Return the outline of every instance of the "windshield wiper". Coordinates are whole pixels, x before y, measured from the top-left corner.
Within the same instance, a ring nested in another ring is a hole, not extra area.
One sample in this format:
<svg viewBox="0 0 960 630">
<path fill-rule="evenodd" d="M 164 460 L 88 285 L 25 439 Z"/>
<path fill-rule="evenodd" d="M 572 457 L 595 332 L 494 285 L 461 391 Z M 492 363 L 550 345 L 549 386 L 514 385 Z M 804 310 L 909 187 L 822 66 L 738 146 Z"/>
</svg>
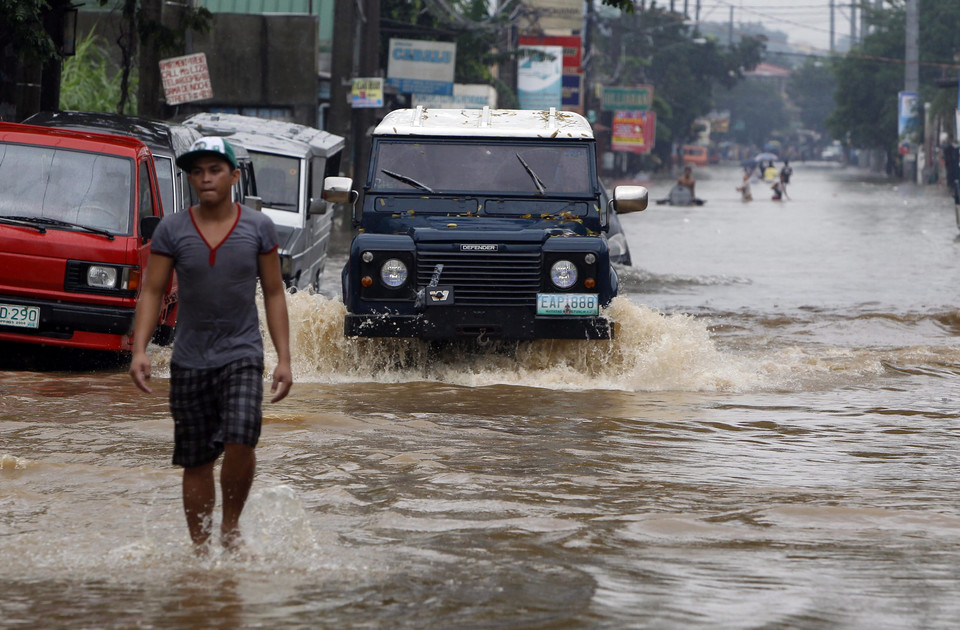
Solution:
<svg viewBox="0 0 960 630">
<path fill-rule="evenodd" d="M 535 184 L 537 188 L 539 194 L 543 195 L 546 191 L 544 185 L 542 181 L 533 170 L 521 156 L 518 152 L 516 155 L 527 172 Z"/>
<path fill-rule="evenodd" d="M 7 220 L 20 221 L 31 225 L 39 230 L 39 226 L 46 225 L 73 228 L 106 236 L 110 240 L 114 240 L 114 234 L 108 230 L 64 221 L 45 217 L 12 216 L 2 217 Z"/>
<path fill-rule="evenodd" d="M 0 218 L 0 222 L 10 225 L 32 228 L 42 234 L 46 234 L 46 228 L 41 225 L 38 225 L 30 220 L 17 217 L 11 217 L 5 216 Z"/>
<path fill-rule="evenodd" d="M 412 178 L 402 174 L 393 172 L 386 169 L 381 169 L 381 172 L 399 181 L 428 192 L 433 193 L 436 192 L 428 186 Z"/>
</svg>

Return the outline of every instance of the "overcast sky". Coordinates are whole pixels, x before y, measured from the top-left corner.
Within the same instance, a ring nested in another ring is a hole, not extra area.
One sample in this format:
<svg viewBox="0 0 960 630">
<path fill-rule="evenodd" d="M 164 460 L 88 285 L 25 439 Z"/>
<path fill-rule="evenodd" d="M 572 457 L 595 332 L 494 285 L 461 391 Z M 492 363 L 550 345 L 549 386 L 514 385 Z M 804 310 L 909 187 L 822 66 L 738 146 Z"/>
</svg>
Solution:
<svg viewBox="0 0 960 630">
<path fill-rule="evenodd" d="M 790 43 L 796 45 L 805 44 L 829 51 L 830 35 L 830 0 L 700 0 L 700 19 L 704 22 L 729 23 L 732 6 L 734 29 L 741 23 L 762 22 L 767 29 L 786 32 Z M 850 34 L 850 0 L 835 0 L 834 18 L 835 42 Z M 697 0 L 673 0 L 677 11 L 683 11 L 685 1 L 690 18 L 695 18 Z M 670 0 L 661 0 L 660 4 L 669 4 Z"/>
</svg>

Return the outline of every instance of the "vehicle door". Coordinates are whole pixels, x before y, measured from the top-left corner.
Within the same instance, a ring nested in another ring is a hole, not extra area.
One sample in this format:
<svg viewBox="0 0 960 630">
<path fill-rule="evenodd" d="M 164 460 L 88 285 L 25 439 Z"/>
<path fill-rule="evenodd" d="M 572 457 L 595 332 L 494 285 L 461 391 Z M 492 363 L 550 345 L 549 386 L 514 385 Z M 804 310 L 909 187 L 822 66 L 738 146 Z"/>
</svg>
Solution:
<svg viewBox="0 0 960 630">
<path fill-rule="evenodd" d="M 163 209 L 160 202 L 159 189 L 153 169 L 154 163 L 149 157 L 145 159 L 141 158 L 138 162 L 137 188 L 138 194 L 138 202 L 135 231 L 138 263 L 141 271 L 140 284 L 137 288 L 138 294 L 143 281 L 150 253 L 150 240 L 140 235 L 140 226 L 142 218 L 148 216 L 163 217 Z M 168 323 L 172 326 L 176 315 L 172 296 L 176 296 L 176 278 L 174 274 L 166 289 L 159 319 L 159 323 Z M 172 208 L 168 212 L 173 213 Z"/>
<path fill-rule="evenodd" d="M 309 159 L 307 185 L 306 231 L 308 235 L 308 243 L 309 251 L 307 255 L 308 261 L 304 266 L 310 270 L 309 283 L 318 283 L 319 278 L 326 260 L 332 223 L 332 214 L 326 202 L 322 200 L 323 190 L 323 181 L 326 174 L 327 166 L 327 158 L 314 156 Z M 322 209 L 323 213 L 318 213 L 318 208 Z"/>
</svg>

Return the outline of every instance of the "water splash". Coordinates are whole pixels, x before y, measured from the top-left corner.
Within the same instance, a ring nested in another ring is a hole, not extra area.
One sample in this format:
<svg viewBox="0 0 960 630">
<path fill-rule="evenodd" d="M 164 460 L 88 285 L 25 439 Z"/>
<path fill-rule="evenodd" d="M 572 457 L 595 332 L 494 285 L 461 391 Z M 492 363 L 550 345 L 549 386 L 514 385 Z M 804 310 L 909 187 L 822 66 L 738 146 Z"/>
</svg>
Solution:
<svg viewBox="0 0 960 630">
<path fill-rule="evenodd" d="M 666 315 L 633 303 L 625 297 L 617 297 L 604 313 L 618 324 L 616 338 L 608 341 L 564 340 L 540 340 L 528 342 L 499 342 L 482 348 L 461 344 L 439 345 L 413 339 L 344 338 L 342 330 L 345 308 L 339 300 L 299 293 L 289 296 L 292 355 L 296 379 L 301 382 L 353 382 L 358 380 L 391 383 L 417 381 L 431 381 L 472 386 L 522 383 L 527 386 L 555 389 L 616 389 L 634 391 L 687 390 L 701 391 L 736 390 L 762 385 L 762 379 L 757 370 L 735 356 L 719 352 L 704 321 L 685 315 Z M 268 365 L 276 359 L 267 343 Z"/>
</svg>

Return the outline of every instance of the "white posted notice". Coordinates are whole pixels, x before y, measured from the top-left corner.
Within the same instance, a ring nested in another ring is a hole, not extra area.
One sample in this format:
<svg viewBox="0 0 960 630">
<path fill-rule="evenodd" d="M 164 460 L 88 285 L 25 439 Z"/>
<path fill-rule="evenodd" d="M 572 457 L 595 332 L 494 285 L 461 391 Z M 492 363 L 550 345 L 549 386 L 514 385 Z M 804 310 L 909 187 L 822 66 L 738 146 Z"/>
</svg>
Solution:
<svg viewBox="0 0 960 630">
<path fill-rule="evenodd" d="M 189 55 L 160 60 L 160 69 L 165 98 L 168 105 L 175 105 L 188 102 L 212 98 L 213 94 L 205 53 L 197 53 Z"/>
</svg>

